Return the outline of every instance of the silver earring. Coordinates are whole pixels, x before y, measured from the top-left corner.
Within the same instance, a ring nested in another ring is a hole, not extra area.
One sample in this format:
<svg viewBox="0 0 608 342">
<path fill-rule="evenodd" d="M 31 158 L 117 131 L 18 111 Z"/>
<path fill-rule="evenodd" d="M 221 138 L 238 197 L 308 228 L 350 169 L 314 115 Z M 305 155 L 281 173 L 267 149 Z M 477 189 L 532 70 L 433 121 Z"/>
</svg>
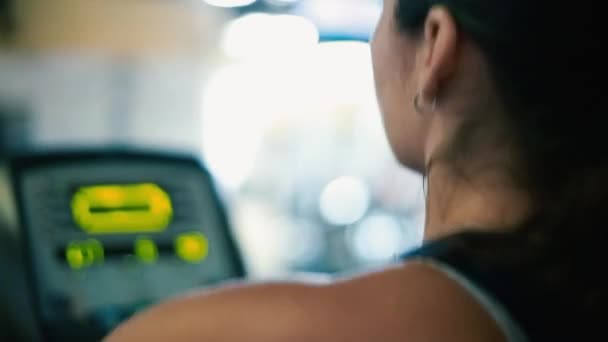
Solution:
<svg viewBox="0 0 608 342">
<path fill-rule="evenodd" d="M 436 97 L 434 97 L 432 102 L 431 102 L 430 106 L 426 107 L 426 106 L 420 104 L 421 97 L 422 97 L 420 92 L 415 95 L 413 103 L 415 109 L 419 114 L 423 114 L 435 111 L 436 107 L 437 101 Z"/>
</svg>

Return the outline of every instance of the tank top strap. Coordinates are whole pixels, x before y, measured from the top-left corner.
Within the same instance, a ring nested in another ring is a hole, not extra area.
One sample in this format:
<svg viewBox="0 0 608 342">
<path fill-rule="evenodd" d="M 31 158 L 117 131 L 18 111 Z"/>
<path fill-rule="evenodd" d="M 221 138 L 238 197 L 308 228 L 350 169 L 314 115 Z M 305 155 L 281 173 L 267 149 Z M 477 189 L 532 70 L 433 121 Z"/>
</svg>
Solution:
<svg viewBox="0 0 608 342">
<path fill-rule="evenodd" d="M 576 340 L 569 325 L 567 308 L 559 306 L 559 298 L 554 298 L 551 292 L 534 282 L 535 278 L 528 276 L 536 271 L 533 266 L 528 267 L 512 268 L 480 258 L 467 250 L 465 241 L 470 238 L 480 238 L 469 234 L 463 234 L 450 237 L 425 244 L 419 248 L 408 252 L 401 256 L 401 260 L 406 262 L 414 260 L 426 263 L 444 273 L 468 291 L 487 311 L 495 320 L 508 338 L 509 342 L 532 341 L 572 341 Z"/>
</svg>

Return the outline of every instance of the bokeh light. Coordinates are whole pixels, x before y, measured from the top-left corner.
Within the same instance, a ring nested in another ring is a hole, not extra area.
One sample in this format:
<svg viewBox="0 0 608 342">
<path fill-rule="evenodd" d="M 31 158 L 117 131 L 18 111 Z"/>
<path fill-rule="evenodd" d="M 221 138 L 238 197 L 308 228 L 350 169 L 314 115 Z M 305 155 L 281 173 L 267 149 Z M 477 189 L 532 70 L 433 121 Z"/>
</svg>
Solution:
<svg viewBox="0 0 608 342">
<path fill-rule="evenodd" d="M 359 220 L 364 216 L 370 205 L 370 194 L 365 182 L 363 180 L 353 177 L 349 177 L 343 176 L 332 181 L 324 188 L 319 200 L 320 211 L 323 217 L 328 223 L 338 226 L 353 224 Z"/>
<path fill-rule="evenodd" d="M 353 229 L 351 236 L 352 241 L 350 241 L 355 255 L 362 260 L 368 262 L 387 262 L 394 258 L 405 249 L 406 239 L 404 228 L 398 220 L 394 216 L 381 213 L 377 213 L 368 217 Z"/>
</svg>

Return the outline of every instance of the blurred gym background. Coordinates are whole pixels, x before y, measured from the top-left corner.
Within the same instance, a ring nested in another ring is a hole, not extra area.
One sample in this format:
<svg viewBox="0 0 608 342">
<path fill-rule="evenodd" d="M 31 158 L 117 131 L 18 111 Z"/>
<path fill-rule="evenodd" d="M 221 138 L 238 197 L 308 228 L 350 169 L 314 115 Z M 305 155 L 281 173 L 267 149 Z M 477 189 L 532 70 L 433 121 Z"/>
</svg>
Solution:
<svg viewBox="0 0 608 342">
<path fill-rule="evenodd" d="M 251 276 L 272 277 L 297 272 L 334 273 L 383 265 L 421 242 L 424 206 L 423 178 L 397 165 L 386 142 L 374 93 L 368 41 L 380 13 L 381 0 L 0 0 L 0 156 L 30 149 L 129 146 L 195 153 L 206 163 L 217 181 Z M 9 195 L 4 174 L 0 176 L 0 204 Z M 7 218 L 13 209 L 0 206 Z"/>
</svg>

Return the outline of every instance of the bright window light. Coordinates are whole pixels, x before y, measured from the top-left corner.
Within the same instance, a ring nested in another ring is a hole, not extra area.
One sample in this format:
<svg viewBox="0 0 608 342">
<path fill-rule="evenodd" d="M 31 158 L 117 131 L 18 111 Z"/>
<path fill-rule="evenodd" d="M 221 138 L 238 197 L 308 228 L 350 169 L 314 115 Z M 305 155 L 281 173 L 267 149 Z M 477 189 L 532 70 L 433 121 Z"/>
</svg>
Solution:
<svg viewBox="0 0 608 342">
<path fill-rule="evenodd" d="M 237 189 L 247 181 L 255 168 L 261 146 L 268 131 L 282 122 L 327 122 L 329 114 L 334 117 L 340 108 L 353 107 L 361 108 L 369 115 L 377 114 L 376 101 L 374 93 L 369 44 L 347 41 L 316 44 L 307 52 L 293 58 L 277 60 L 260 59 L 237 63 L 220 70 L 213 75 L 205 87 L 203 98 L 202 128 L 203 154 L 207 164 L 219 181 L 228 188 Z"/>
<path fill-rule="evenodd" d="M 209 82 L 203 95 L 203 125 L 202 129 L 203 153 L 207 165 L 221 183 L 228 188 L 238 188 L 247 179 L 255 164 L 266 124 L 264 106 L 260 106 L 259 102 L 265 100 L 259 98 L 259 89 L 268 89 L 262 74 L 257 73 L 254 68 L 239 66 L 233 66 L 222 70 L 215 74 Z"/>
<path fill-rule="evenodd" d="M 271 5 L 282 6 L 291 5 L 296 3 L 300 1 L 301 0 L 265 0 L 265 2 L 271 4 Z"/>
<path fill-rule="evenodd" d="M 263 13 L 252 13 L 236 19 L 229 23 L 224 34 L 223 43 L 223 49 L 228 56 L 237 60 L 261 58 L 282 58 L 305 53 L 315 46 L 319 40 L 319 33 L 315 25 L 306 18 L 293 15 L 275 15 Z"/>
<path fill-rule="evenodd" d="M 230 8 L 231 7 L 237 7 L 246 6 L 254 3 L 257 0 L 205 0 L 203 1 L 213 6 Z"/>
</svg>

